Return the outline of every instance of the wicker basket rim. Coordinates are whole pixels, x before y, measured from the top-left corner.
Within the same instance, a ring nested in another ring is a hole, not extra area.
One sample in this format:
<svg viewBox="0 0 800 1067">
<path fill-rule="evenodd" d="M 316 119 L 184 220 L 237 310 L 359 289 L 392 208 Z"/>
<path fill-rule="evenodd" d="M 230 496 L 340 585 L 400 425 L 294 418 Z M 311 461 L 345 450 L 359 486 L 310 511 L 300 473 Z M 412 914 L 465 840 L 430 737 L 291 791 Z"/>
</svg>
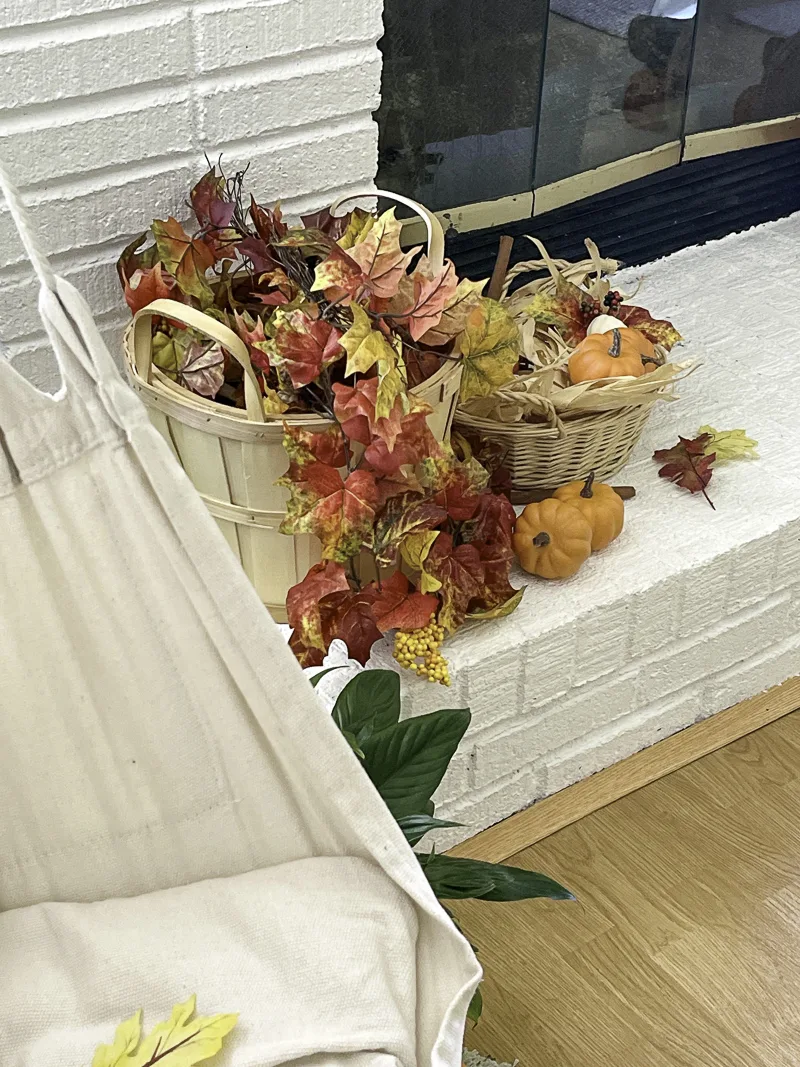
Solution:
<svg viewBox="0 0 800 1067">
<path fill-rule="evenodd" d="M 462 424 L 467 424 L 474 428 L 494 435 L 532 439 L 547 437 L 562 437 L 593 432 L 598 423 L 610 421 L 625 421 L 656 403 L 655 399 L 648 404 L 640 404 L 600 411 L 581 411 L 574 413 L 571 417 L 561 416 L 564 429 L 561 434 L 557 428 L 544 423 L 529 423 L 519 422 L 507 423 L 472 415 L 458 408 L 453 421 Z"/>
</svg>

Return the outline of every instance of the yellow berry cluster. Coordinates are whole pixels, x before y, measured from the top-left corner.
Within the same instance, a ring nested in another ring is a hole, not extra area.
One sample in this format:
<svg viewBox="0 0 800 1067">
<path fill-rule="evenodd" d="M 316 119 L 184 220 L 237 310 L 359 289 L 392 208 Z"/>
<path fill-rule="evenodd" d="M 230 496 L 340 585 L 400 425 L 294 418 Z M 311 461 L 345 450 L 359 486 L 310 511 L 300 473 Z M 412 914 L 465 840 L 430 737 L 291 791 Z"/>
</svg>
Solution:
<svg viewBox="0 0 800 1067">
<path fill-rule="evenodd" d="M 400 665 L 414 671 L 422 678 L 448 686 L 451 684 L 447 663 L 439 650 L 445 635 L 444 629 L 436 623 L 436 616 L 432 614 L 428 623 L 425 627 L 409 631 L 397 631 L 395 638 L 393 655 Z"/>
</svg>

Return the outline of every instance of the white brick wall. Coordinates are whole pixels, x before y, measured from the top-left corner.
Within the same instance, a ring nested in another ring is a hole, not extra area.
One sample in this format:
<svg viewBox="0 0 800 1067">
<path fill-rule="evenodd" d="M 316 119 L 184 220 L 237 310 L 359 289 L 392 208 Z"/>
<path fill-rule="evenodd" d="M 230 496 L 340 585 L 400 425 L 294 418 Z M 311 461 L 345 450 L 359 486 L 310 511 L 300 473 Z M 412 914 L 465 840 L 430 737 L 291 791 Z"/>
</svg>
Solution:
<svg viewBox="0 0 800 1067">
<path fill-rule="evenodd" d="M 371 116 L 379 101 L 380 57 L 376 43 L 382 31 L 382 0 L 112 0 L 6 0 L 0 9 L 0 155 L 30 202 L 35 225 L 59 272 L 80 286 L 115 347 L 126 313 L 112 267 L 121 248 L 156 216 L 185 216 L 189 183 L 205 169 L 205 153 L 232 171 L 250 161 L 249 186 L 267 202 L 280 198 L 289 214 L 318 208 L 341 193 L 372 187 L 377 161 L 377 131 Z M 7 213 L 0 207 L 0 337 L 40 383 L 50 384 L 29 272 Z"/>
</svg>

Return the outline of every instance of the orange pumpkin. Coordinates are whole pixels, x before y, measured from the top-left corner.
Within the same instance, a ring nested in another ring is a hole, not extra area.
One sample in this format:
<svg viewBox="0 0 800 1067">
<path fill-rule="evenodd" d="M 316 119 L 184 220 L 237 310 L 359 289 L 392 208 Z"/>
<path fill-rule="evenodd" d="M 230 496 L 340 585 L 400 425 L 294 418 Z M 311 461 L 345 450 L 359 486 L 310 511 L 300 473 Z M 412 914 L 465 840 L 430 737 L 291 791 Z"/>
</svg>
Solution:
<svg viewBox="0 0 800 1067">
<path fill-rule="evenodd" d="M 559 488 L 554 494 L 554 498 L 575 506 L 589 522 L 592 528 L 592 536 L 591 547 L 593 552 L 603 549 L 620 535 L 624 522 L 624 505 L 621 498 L 610 485 L 595 483 L 593 472 L 586 480 L 573 482 Z"/>
<path fill-rule="evenodd" d="M 639 331 L 632 328 L 617 328 L 608 332 L 589 335 L 578 345 L 569 360 L 568 368 L 570 380 L 574 384 L 586 381 L 628 375 L 638 377 L 644 374 L 651 364 L 643 362 L 643 356 L 649 360 L 656 357 L 652 343 Z"/>
<path fill-rule="evenodd" d="M 517 520 L 513 536 L 513 547 L 521 565 L 529 573 L 548 579 L 567 578 L 575 574 L 591 553 L 592 528 L 589 522 L 575 506 L 549 497 L 541 502 L 528 504 Z"/>
</svg>

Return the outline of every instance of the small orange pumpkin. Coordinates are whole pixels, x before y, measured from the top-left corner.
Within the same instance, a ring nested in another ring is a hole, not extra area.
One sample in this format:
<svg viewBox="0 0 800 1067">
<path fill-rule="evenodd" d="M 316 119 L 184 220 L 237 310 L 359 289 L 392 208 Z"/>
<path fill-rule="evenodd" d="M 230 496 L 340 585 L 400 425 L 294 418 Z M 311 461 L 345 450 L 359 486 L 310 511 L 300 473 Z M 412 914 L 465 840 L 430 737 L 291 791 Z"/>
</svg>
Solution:
<svg viewBox="0 0 800 1067">
<path fill-rule="evenodd" d="M 568 367 L 570 380 L 573 384 L 598 379 L 628 375 L 638 377 L 644 374 L 649 366 L 642 359 L 651 360 L 655 358 L 654 346 L 641 332 L 632 328 L 616 328 L 608 332 L 589 335 L 579 344 L 569 359 Z"/>
<path fill-rule="evenodd" d="M 591 553 L 592 528 L 588 520 L 571 504 L 549 497 L 541 502 L 528 504 L 517 520 L 513 536 L 513 547 L 521 565 L 527 572 L 547 579 L 566 578 L 576 573 Z"/>
<path fill-rule="evenodd" d="M 624 522 L 624 505 L 621 498 L 610 485 L 596 483 L 592 472 L 585 481 L 575 481 L 559 488 L 554 494 L 554 498 L 567 503 L 577 508 L 592 526 L 592 537 L 591 548 L 593 552 L 603 549 L 620 535 Z"/>
</svg>

